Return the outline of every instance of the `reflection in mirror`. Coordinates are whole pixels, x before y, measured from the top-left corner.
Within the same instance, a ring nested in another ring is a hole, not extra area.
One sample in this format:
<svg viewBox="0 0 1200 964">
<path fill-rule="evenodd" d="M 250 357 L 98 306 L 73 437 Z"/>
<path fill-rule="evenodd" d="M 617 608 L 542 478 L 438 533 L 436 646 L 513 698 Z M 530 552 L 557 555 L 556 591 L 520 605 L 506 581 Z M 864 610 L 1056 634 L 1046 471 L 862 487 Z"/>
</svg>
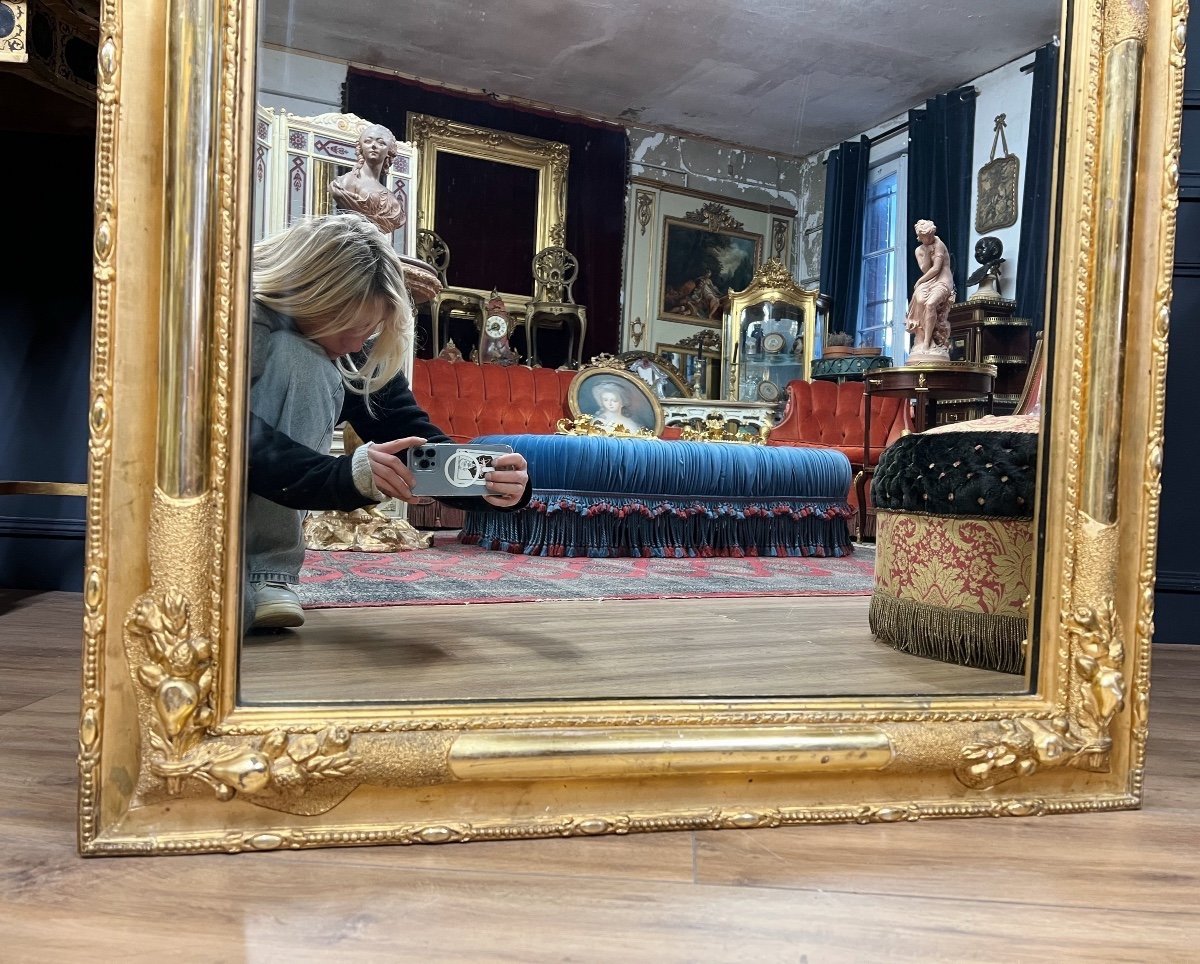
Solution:
<svg viewBox="0 0 1200 964">
<path fill-rule="evenodd" d="M 252 280 L 249 481 L 241 695 L 250 703 L 1009 693 L 1029 688 L 1028 616 L 1034 569 L 1036 451 L 1046 373 L 1039 346 L 1049 320 L 1060 14 L 1039 0 L 963 0 L 947 11 L 896 3 L 853 32 L 815 25 L 845 22 L 844 0 L 824 0 L 799 25 L 788 10 L 710 3 L 703 40 L 685 41 L 659 4 L 560 5 L 552 24 L 533 0 L 335 8 L 305 0 L 264 0 L 259 29 Z M 659 401 L 665 426 L 660 440 L 554 437 L 559 420 L 569 417 L 578 333 L 587 359 L 612 356 Z M 422 499 L 411 494 L 410 451 L 425 442 L 506 443 L 485 495 Z M 535 368 L 525 327 L 537 249 L 563 247 L 579 263 L 570 298 L 587 324 L 539 314 Z M 472 363 L 493 292 L 502 293 L 510 347 L 526 364 Z M 418 229 L 439 236 L 452 256 L 431 267 L 416 261 Z M 724 428 L 697 442 L 682 427 L 709 423 Z"/>
<path fill-rule="evenodd" d="M 632 351 L 621 354 L 620 358 L 627 370 L 636 375 L 649 385 L 657 397 L 677 399 L 692 397 L 693 394 L 680 368 L 669 359 L 660 354 L 656 355 L 642 351 Z"/>
</svg>

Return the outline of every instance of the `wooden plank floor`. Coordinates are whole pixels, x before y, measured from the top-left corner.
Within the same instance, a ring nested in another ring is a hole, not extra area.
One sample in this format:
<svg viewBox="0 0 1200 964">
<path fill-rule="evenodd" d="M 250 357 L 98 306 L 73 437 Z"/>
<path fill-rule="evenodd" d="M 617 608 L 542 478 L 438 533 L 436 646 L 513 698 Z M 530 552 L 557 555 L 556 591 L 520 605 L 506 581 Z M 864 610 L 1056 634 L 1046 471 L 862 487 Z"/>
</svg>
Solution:
<svg viewBox="0 0 1200 964">
<path fill-rule="evenodd" d="M 1023 692 L 1024 677 L 913 657 L 874 640 L 868 626 L 869 596 L 651 600 L 620 600 L 320 609 L 308 611 L 306 625 L 297 631 L 250 635 L 242 651 L 241 698 L 254 703 L 293 699 L 405 701 L 560 698 L 926 694 Z"/>
<path fill-rule="evenodd" d="M 1200 960 L 1200 749 L 1194 736 L 1200 728 L 1200 647 L 1157 647 L 1146 808 L 1142 812 L 1014 819 L 686 833 L 431 847 L 355 849 L 236 856 L 83 860 L 74 853 L 75 770 L 80 602 L 76 595 L 0 593 L 0 960 L 5 962 L 146 961 L 594 961 L 713 962 L 946 961 L 1091 961 L 1183 962 Z"/>
</svg>

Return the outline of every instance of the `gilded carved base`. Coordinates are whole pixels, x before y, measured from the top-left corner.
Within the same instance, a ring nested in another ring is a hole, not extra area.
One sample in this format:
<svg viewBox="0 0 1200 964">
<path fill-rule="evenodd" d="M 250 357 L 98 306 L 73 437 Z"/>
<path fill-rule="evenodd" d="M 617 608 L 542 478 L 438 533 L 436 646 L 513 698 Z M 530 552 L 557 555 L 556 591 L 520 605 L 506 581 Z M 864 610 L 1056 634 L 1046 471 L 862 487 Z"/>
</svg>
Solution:
<svg viewBox="0 0 1200 964">
<path fill-rule="evenodd" d="M 422 533 L 405 520 L 389 516 L 376 505 L 347 512 L 329 510 L 309 513 L 304 521 L 304 536 L 306 547 L 315 550 L 382 552 L 400 552 L 430 547 L 433 536 Z"/>
<path fill-rule="evenodd" d="M 1074 608 L 1061 614 L 1060 631 L 1065 635 L 1068 683 L 1063 711 L 1049 720 L 1017 719 L 1000 721 L 986 728 L 975 741 L 965 747 L 956 775 L 963 784 L 979 790 L 1050 767 L 1067 766 L 1093 772 L 1108 772 L 1113 741 L 1109 728 L 1124 707 L 1126 687 L 1124 630 L 1109 589 L 1115 577 L 1118 536 L 1117 525 L 1104 525 L 1081 513 L 1078 529 L 1078 573 L 1073 592 Z"/>
</svg>

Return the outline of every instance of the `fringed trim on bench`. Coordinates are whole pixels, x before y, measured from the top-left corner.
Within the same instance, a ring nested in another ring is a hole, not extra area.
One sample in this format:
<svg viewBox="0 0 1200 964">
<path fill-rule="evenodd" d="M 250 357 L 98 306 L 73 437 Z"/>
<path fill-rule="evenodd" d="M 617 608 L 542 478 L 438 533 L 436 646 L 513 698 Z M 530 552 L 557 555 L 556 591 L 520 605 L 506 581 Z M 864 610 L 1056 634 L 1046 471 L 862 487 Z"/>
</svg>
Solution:
<svg viewBox="0 0 1200 964">
<path fill-rule="evenodd" d="M 628 556 L 677 558 L 720 556 L 843 556 L 853 551 L 846 519 L 854 513 L 847 503 L 830 500 L 790 501 L 716 500 L 593 496 L 536 493 L 525 510 L 507 513 L 469 512 L 460 538 L 464 543 L 477 544 L 489 549 L 543 556 Z"/>
<path fill-rule="evenodd" d="M 872 597 L 869 612 L 869 627 L 876 637 L 899 651 L 955 664 L 1016 674 L 1024 671 L 1024 642 L 1028 634 L 1028 622 L 1024 617 L 945 608 L 891 597 L 876 590 Z"/>
</svg>

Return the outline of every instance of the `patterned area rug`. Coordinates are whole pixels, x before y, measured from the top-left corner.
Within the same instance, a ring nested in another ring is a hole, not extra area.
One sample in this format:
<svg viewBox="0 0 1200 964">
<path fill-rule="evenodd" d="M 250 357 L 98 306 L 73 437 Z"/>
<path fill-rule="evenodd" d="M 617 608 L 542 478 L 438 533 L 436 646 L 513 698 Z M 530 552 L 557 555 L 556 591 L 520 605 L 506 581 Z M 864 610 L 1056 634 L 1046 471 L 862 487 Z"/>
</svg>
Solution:
<svg viewBox="0 0 1200 964">
<path fill-rule="evenodd" d="M 441 535 L 431 548 L 400 553 L 308 551 L 299 594 L 306 608 L 453 604 L 571 600 L 777 596 L 868 595 L 873 587 L 874 545 L 856 545 L 852 556 L 837 558 L 798 557 L 624 558 L 539 557 L 485 550 Z"/>
</svg>

